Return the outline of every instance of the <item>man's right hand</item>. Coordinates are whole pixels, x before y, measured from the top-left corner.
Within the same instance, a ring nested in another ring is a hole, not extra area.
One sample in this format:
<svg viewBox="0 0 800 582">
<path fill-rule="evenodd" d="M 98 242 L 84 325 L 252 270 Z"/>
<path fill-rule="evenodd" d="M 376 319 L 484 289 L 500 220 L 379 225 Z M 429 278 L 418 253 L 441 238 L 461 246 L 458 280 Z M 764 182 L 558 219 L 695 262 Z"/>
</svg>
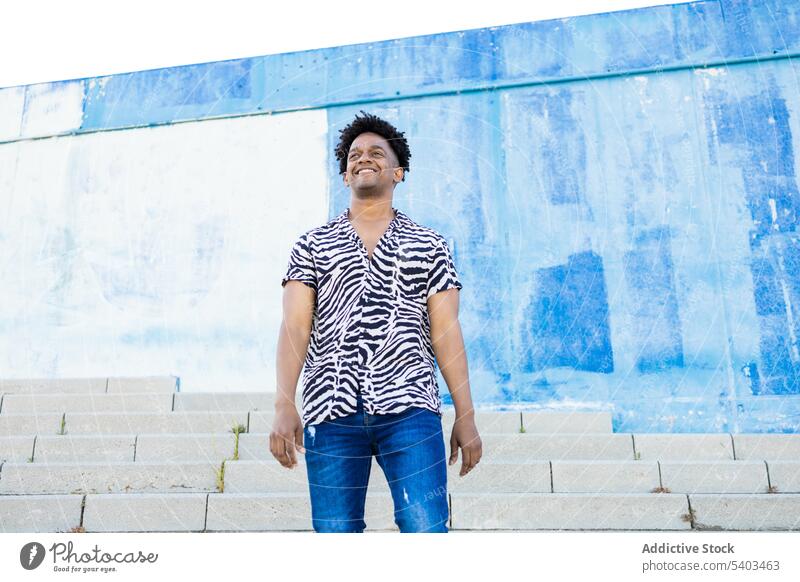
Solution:
<svg viewBox="0 0 800 582">
<path fill-rule="evenodd" d="M 277 406 L 272 429 L 270 436 L 270 450 L 273 456 L 285 467 L 290 469 L 297 465 L 296 452 L 305 453 L 303 445 L 303 427 L 301 419 L 294 404 L 286 404 Z"/>
</svg>

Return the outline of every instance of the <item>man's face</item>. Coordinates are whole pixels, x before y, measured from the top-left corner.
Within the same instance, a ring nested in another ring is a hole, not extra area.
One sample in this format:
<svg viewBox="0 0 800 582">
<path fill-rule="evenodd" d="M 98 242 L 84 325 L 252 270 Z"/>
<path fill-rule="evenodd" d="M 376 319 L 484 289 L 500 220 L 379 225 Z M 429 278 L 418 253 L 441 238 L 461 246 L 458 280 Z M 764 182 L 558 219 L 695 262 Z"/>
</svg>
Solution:
<svg viewBox="0 0 800 582">
<path fill-rule="evenodd" d="M 367 132 L 359 135 L 352 143 L 348 154 L 344 183 L 356 193 L 370 194 L 393 190 L 395 184 L 403 179 L 403 171 L 394 152 L 387 141 L 378 134 Z"/>
</svg>

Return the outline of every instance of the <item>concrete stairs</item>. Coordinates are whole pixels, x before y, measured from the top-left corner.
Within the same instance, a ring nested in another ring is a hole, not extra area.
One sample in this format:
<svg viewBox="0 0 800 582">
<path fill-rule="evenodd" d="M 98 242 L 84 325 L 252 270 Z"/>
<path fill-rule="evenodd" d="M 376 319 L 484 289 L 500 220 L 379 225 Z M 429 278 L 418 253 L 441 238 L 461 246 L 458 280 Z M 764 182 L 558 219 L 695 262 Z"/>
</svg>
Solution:
<svg viewBox="0 0 800 582">
<path fill-rule="evenodd" d="M 274 394 L 264 393 L 180 393 L 177 377 L 0 380 L 0 532 L 243 531 L 310 531 L 311 515 L 304 457 L 293 471 L 281 467 L 268 452 Z M 479 410 L 476 417 L 485 451 L 481 462 L 467 477 L 458 477 L 460 462 L 448 469 L 448 494 L 451 511 L 450 530 L 800 530 L 800 434 L 614 434 L 609 413 L 500 412 Z M 365 517 L 369 531 L 396 531 L 389 487 L 377 462 L 373 461 Z M 443 418 L 446 444 L 449 440 L 454 414 L 450 408 Z"/>
</svg>

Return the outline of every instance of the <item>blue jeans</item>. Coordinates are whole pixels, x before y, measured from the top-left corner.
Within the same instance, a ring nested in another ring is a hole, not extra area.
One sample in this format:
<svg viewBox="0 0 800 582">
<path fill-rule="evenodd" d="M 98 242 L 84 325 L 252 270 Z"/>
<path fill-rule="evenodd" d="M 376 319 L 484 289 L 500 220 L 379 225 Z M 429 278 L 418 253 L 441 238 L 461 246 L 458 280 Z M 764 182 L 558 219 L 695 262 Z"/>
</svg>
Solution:
<svg viewBox="0 0 800 582">
<path fill-rule="evenodd" d="M 359 393 L 356 413 L 347 416 L 304 427 L 305 456 L 311 500 L 313 529 L 317 532 L 362 532 L 366 527 L 364 516 L 366 496 L 373 455 L 384 472 L 392 494 L 395 521 L 401 532 L 446 532 L 449 513 L 447 490 L 447 470 L 441 418 L 432 411 L 415 406 L 396 414 L 371 415 L 364 411 L 362 398 Z"/>
</svg>

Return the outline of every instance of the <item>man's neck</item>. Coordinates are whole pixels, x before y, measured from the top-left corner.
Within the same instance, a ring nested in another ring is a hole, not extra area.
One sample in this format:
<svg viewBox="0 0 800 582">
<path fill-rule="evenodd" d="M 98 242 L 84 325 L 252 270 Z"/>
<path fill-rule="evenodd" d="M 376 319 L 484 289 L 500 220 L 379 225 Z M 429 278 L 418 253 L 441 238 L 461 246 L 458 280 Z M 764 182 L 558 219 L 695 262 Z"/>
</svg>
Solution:
<svg viewBox="0 0 800 582">
<path fill-rule="evenodd" d="M 350 207 L 350 220 L 353 221 L 370 223 L 371 222 L 379 222 L 394 219 L 394 212 L 392 208 L 392 197 L 373 200 L 361 200 L 351 196 Z"/>
</svg>

